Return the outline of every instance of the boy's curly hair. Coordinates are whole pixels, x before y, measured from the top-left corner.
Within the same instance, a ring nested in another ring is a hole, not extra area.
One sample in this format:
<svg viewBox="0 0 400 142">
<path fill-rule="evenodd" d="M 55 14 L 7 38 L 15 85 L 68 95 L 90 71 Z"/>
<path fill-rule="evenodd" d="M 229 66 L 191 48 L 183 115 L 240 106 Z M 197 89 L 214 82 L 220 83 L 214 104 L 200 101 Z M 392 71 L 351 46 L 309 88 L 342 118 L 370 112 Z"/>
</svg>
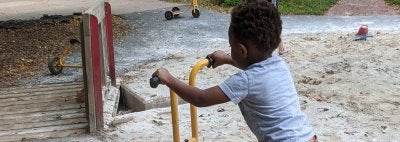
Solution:
<svg viewBox="0 0 400 142">
<path fill-rule="evenodd" d="M 250 0 L 247 2 L 245 2 L 235 7 L 231 13 L 231 21 L 229 31 L 235 38 L 241 42 L 254 44 L 256 47 L 262 51 L 268 51 L 272 53 L 277 47 L 281 41 L 280 37 L 282 29 L 282 23 L 279 12 L 277 10 L 272 4 L 263 0 Z"/>
</svg>

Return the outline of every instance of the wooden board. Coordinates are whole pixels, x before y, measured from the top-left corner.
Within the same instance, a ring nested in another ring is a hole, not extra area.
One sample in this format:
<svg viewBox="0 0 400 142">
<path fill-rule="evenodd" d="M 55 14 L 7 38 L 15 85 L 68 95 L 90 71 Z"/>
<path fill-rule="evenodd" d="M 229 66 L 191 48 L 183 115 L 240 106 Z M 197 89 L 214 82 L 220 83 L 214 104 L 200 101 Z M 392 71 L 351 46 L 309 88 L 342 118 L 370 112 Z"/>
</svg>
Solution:
<svg viewBox="0 0 400 142">
<path fill-rule="evenodd" d="M 83 88 L 83 84 L 80 82 L 77 83 L 53 84 L 28 87 L 0 88 L 0 141 L 20 141 L 25 139 L 55 137 L 62 137 L 86 133 L 88 129 L 88 124 L 85 112 L 85 104 L 76 102 L 77 93 L 80 93 Z"/>
<path fill-rule="evenodd" d="M 78 134 L 86 133 L 87 129 L 88 128 L 85 128 L 81 129 L 64 130 L 60 131 L 52 131 L 48 132 L 34 133 L 18 135 L 11 135 L 0 137 L 1 141 L 6 141 L 4 142 L 11 141 L 9 142 L 19 141 L 27 139 L 40 139 L 46 137 L 62 137 L 80 135 Z"/>
<path fill-rule="evenodd" d="M 17 87 L 4 88 L 0 88 L 0 95 L 14 93 L 18 93 L 31 92 L 41 90 L 41 91 L 45 91 L 51 89 L 49 90 L 54 90 L 58 88 L 66 88 L 67 86 L 70 87 L 74 87 L 81 86 L 84 84 L 81 82 L 70 82 L 68 83 L 51 84 L 43 85 L 39 85 L 32 87 L 27 86 Z"/>
</svg>

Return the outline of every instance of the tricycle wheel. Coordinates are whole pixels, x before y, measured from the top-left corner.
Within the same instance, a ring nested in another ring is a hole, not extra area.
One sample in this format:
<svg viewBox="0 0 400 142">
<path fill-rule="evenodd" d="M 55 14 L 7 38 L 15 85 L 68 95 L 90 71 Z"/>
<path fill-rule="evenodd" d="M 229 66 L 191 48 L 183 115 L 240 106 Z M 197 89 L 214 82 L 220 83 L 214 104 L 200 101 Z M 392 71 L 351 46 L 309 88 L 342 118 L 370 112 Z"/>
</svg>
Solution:
<svg viewBox="0 0 400 142">
<path fill-rule="evenodd" d="M 165 13 L 165 17 L 167 20 L 171 20 L 174 16 L 172 12 L 170 11 L 166 11 Z"/>
<path fill-rule="evenodd" d="M 193 9 L 192 11 L 192 15 L 194 18 L 198 18 L 200 15 L 200 11 L 197 9 Z"/>
<path fill-rule="evenodd" d="M 63 68 L 59 63 L 60 58 L 58 57 L 53 57 L 49 60 L 48 64 L 49 72 L 50 70 L 51 74 L 56 75 L 60 74 L 62 72 Z"/>
</svg>

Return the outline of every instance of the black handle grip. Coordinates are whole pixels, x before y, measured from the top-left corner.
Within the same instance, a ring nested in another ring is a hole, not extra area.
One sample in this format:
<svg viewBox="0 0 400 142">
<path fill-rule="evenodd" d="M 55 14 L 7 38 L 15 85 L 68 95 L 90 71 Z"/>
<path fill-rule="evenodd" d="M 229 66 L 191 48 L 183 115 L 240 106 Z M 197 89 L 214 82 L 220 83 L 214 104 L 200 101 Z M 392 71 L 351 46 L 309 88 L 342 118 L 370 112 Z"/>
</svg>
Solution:
<svg viewBox="0 0 400 142">
<path fill-rule="evenodd" d="M 150 80 L 150 86 L 153 88 L 157 88 L 160 83 L 161 83 L 160 79 L 156 76 L 154 78 L 153 76 Z"/>
<path fill-rule="evenodd" d="M 207 54 L 206 59 L 208 59 L 209 63 L 207 66 L 209 68 L 215 63 L 215 59 L 210 55 L 208 55 Z"/>
</svg>

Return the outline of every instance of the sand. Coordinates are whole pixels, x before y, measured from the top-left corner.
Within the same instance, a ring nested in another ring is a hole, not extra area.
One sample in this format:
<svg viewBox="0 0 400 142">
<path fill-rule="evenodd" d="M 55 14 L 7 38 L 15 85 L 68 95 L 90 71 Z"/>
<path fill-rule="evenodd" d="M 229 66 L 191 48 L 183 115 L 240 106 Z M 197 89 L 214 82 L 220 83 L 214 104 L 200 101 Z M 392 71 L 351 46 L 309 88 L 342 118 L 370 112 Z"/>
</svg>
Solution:
<svg viewBox="0 0 400 142">
<path fill-rule="evenodd" d="M 312 126 L 320 141 L 400 141 L 400 107 L 400 62 L 397 58 L 400 54 L 400 47 L 397 41 L 400 33 L 392 32 L 388 33 L 384 32 L 372 31 L 373 37 L 363 41 L 354 41 L 354 33 L 331 33 L 287 35 L 283 37 L 285 45 L 291 52 L 283 57 L 289 66 L 296 84 L 303 112 L 307 115 Z M 122 115 L 130 121 L 111 126 L 102 133 L 102 141 L 172 141 L 172 132 L 170 108 L 159 108 L 140 112 Z M 237 106 L 230 102 L 228 103 L 198 109 L 199 123 L 199 141 L 256 141 L 255 137 L 248 128 Z M 165 67 L 174 75 L 183 80 L 187 79 L 190 68 L 194 63 L 213 51 L 219 49 L 229 52 L 227 41 L 220 41 L 209 48 L 195 51 L 180 51 L 163 61 L 148 63 L 146 67 L 129 73 L 135 75 L 136 80 L 148 86 L 148 79 L 152 72 L 159 67 Z M 203 88 L 210 87 L 218 84 L 231 75 L 240 71 L 230 66 L 224 66 L 216 69 L 203 69 L 198 76 L 198 87 Z M 189 138 L 191 133 L 190 126 L 189 104 L 179 105 L 180 119 L 181 140 Z M 113 119 L 119 119 L 123 116 L 118 116 Z"/>
</svg>

